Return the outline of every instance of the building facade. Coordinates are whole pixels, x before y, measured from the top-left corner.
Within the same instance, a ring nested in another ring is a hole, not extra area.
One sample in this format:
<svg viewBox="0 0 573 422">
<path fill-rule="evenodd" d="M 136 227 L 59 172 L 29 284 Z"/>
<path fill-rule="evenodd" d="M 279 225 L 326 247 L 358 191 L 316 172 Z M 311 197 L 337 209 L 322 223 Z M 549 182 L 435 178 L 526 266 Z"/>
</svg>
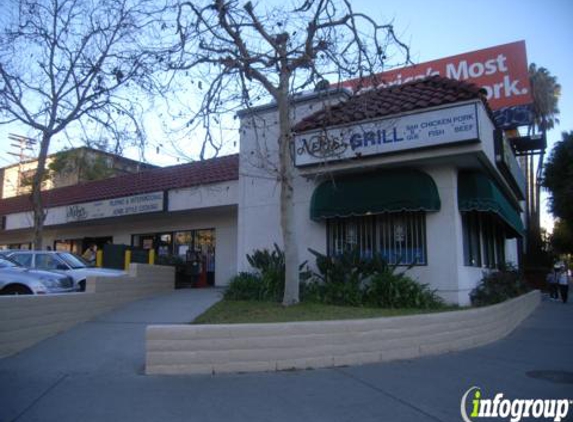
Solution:
<svg viewBox="0 0 573 422">
<path fill-rule="evenodd" d="M 520 252 L 519 240 L 523 234 L 521 207 L 524 196 L 523 174 L 501 131 L 496 130 L 485 98 L 476 86 L 439 77 L 435 77 L 395 87 L 375 90 L 349 97 L 345 92 L 333 91 L 299 100 L 294 108 L 295 132 L 293 155 L 295 167 L 294 196 L 299 261 L 314 262 L 310 249 L 335 255 L 349 249 L 358 249 L 363 256 L 380 255 L 391 263 L 409 268 L 408 274 L 422 283 L 427 283 L 450 303 L 469 304 L 469 293 L 483 276 L 483 271 L 508 262 L 518 265 Z M 276 143 L 278 132 L 276 109 L 263 107 L 242 114 L 241 141 L 241 168 L 239 182 L 238 261 L 239 270 L 248 270 L 245 253 L 277 243 L 281 245 L 279 191 L 272 175 L 278 155 Z"/>
<path fill-rule="evenodd" d="M 294 140 L 292 149 L 294 168 L 294 210 L 299 261 L 315 262 L 309 249 L 334 255 L 353 248 L 366 257 L 377 255 L 407 270 L 412 277 L 431 286 L 448 302 L 465 305 L 484 271 L 509 261 L 518 264 L 523 227 L 520 207 L 524 198 L 523 175 L 501 131 L 496 130 L 486 100 L 474 85 L 438 77 L 351 96 L 348 91 L 334 89 L 293 97 Z M 121 243 L 187 259 L 190 252 L 200 254 L 216 285 L 225 285 L 236 272 L 249 270 L 246 253 L 282 244 L 278 181 L 278 125 L 276 108 L 273 104 L 240 112 L 240 154 L 140 173 L 44 192 L 47 212 L 45 239 L 57 249 L 93 241 Z M 3 218 L 0 245 L 10 247 L 31 239 L 31 208 L 26 196 L 1 200 L 0 214 Z"/>
<path fill-rule="evenodd" d="M 46 190 L 64 187 L 86 182 L 91 180 L 107 178 L 123 174 L 134 173 L 151 169 L 157 167 L 150 164 L 128 159 L 118 155 L 87 147 L 80 147 L 49 155 L 46 160 L 47 177 L 43 183 L 42 189 Z M 1 184 L 0 192 L 3 199 L 27 194 L 31 192 L 31 182 L 37 169 L 38 160 L 29 160 L 8 166 L 0 170 Z M 56 163 L 59 168 L 51 170 Z"/>
</svg>

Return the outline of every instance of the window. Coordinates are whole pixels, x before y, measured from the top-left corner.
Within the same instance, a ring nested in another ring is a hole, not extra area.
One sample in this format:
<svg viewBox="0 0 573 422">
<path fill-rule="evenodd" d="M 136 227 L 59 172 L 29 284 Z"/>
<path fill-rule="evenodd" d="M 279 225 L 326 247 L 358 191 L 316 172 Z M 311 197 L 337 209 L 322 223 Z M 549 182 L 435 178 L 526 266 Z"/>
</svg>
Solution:
<svg viewBox="0 0 573 422">
<path fill-rule="evenodd" d="M 472 266 L 481 267 L 482 263 L 480 241 L 480 231 L 479 218 L 478 220 L 479 213 L 474 212 L 472 213 L 462 213 L 464 256 L 466 266 Z"/>
<path fill-rule="evenodd" d="M 425 220 L 425 214 L 422 212 L 404 212 L 402 213 L 391 213 L 379 215 L 377 221 L 378 237 L 379 245 L 378 250 L 381 256 L 390 264 L 407 265 L 427 265 L 425 233 L 426 235 Z"/>
<path fill-rule="evenodd" d="M 36 257 L 35 267 L 41 269 L 49 270 L 60 269 L 64 265 L 54 256 L 50 254 L 37 254 Z"/>
<path fill-rule="evenodd" d="M 377 254 L 391 264 L 404 265 L 427 265 L 425 216 L 425 212 L 403 212 L 399 213 L 387 213 L 376 216 L 370 216 L 342 219 L 330 219 L 327 226 L 328 246 L 328 254 L 336 255 L 348 250 L 358 249 L 362 257 L 368 258 Z"/>
<path fill-rule="evenodd" d="M 15 253 L 17 254 L 10 255 L 9 257 L 21 265 L 30 268 L 32 265 L 32 255 L 30 254 L 21 254 Z"/>
<path fill-rule="evenodd" d="M 505 263 L 505 227 L 503 222 L 494 214 L 482 212 L 464 212 L 462 215 L 464 254 L 464 261 L 466 266 L 494 268 Z"/>
<path fill-rule="evenodd" d="M 358 249 L 361 255 L 366 257 L 371 256 L 375 249 L 375 244 L 374 217 L 364 217 L 360 218 L 340 219 L 329 220 L 329 253 L 333 255 L 337 255 L 349 250 Z"/>
</svg>

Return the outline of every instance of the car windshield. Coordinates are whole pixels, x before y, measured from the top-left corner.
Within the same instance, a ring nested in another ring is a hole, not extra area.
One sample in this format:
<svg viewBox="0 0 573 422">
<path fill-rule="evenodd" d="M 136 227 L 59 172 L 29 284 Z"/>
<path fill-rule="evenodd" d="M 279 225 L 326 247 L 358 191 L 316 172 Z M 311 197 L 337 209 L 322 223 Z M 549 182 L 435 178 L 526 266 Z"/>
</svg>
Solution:
<svg viewBox="0 0 573 422">
<path fill-rule="evenodd" d="M 20 265 L 13 261 L 6 258 L 0 258 L 0 268 L 4 268 L 19 267 Z"/>
<path fill-rule="evenodd" d="M 70 253 L 59 253 L 60 258 L 62 258 L 71 268 L 75 269 L 88 267 L 92 266 L 89 263 L 82 258 L 74 254 Z"/>
</svg>

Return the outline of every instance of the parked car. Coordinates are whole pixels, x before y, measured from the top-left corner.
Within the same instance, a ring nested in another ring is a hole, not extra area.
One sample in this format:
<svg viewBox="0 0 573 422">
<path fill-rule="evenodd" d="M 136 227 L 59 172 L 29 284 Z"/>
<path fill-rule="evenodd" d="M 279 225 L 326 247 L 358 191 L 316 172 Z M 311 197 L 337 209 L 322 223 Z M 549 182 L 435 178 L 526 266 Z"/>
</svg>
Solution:
<svg viewBox="0 0 573 422">
<path fill-rule="evenodd" d="M 62 274 L 46 271 L 29 269 L 22 266 L 8 258 L 0 258 L 0 295 L 48 294 L 55 293 L 62 293 L 74 291 L 74 285 L 72 277 Z"/>
<path fill-rule="evenodd" d="M 70 252 L 50 251 L 11 250 L 5 253 L 6 256 L 24 266 L 29 268 L 46 270 L 59 272 L 73 277 L 75 289 L 81 291 L 85 291 L 86 285 L 86 280 L 88 276 L 106 277 L 118 277 L 126 275 L 124 271 L 94 267 L 92 266 L 82 258 Z"/>
</svg>

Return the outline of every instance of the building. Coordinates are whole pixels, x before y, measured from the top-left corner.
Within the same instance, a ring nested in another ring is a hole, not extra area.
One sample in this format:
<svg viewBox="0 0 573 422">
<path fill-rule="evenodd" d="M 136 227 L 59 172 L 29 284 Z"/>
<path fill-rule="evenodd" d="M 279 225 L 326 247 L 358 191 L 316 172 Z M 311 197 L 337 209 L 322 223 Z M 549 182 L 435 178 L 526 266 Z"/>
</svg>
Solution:
<svg viewBox="0 0 573 422">
<path fill-rule="evenodd" d="M 348 248 L 358 248 L 363 255 L 379 254 L 392 263 L 409 267 L 409 274 L 432 287 L 450 303 L 468 304 L 470 292 L 481 278 L 483 271 L 504 262 L 519 262 L 518 240 L 523 234 L 520 205 L 524 198 L 522 173 L 503 133 L 495 128 L 487 102 L 475 85 L 438 77 L 352 96 L 346 90 L 334 89 L 298 96 L 293 99 L 294 138 L 294 208 L 300 261 L 314 262 L 308 248 L 334 255 Z M 213 269 L 215 285 L 225 285 L 236 272 L 249 269 L 245 254 L 281 243 L 279 196 L 276 173 L 278 128 L 276 107 L 272 104 L 240 112 L 240 154 L 160 169 L 44 192 L 48 210 L 45 238 L 58 249 L 59 243 L 90 239 L 109 240 L 187 257 L 189 251 L 200 253 Z M 31 236 L 30 203 L 25 196 L 0 201 L 0 213 L 4 222 L 0 245 L 20 244 Z"/>
<path fill-rule="evenodd" d="M 89 147 L 79 147 L 49 155 L 46 160 L 46 167 L 49 171 L 43 185 L 43 189 L 48 190 L 72 185 L 92 180 L 116 176 L 121 174 L 132 173 L 156 168 L 156 166 L 127 158 Z M 1 182 L 0 187 L 1 198 L 8 198 L 26 194 L 31 192 L 31 183 L 37 169 L 38 160 L 34 159 L 20 162 L 0 169 Z"/>
</svg>

